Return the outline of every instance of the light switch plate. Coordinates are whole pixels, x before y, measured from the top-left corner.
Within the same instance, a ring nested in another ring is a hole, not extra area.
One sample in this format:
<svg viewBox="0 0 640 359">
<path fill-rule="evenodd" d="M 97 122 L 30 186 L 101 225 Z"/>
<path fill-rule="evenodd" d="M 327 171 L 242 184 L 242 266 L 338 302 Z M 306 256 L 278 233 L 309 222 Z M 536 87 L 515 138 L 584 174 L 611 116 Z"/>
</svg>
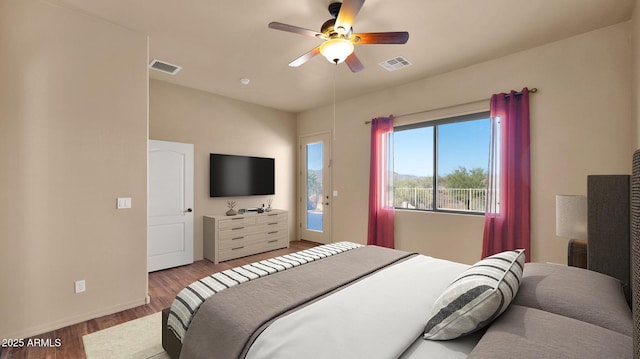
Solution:
<svg viewBox="0 0 640 359">
<path fill-rule="evenodd" d="M 86 288 L 85 280 L 80 280 L 75 282 L 75 292 L 76 294 L 80 293 L 85 292 Z"/>
<path fill-rule="evenodd" d="M 122 198 L 117 198 L 117 209 L 122 209 L 131 208 L 131 198 L 129 197 L 124 197 Z"/>
</svg>

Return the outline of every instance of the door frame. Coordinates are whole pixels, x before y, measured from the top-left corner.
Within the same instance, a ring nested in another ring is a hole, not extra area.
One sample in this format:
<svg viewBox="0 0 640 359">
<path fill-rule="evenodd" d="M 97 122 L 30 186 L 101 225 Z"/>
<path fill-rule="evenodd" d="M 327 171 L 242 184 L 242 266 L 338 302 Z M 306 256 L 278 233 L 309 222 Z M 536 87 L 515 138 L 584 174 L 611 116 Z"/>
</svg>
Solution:
<svg viewBox="0 0 640 359">
<path fill-rule="evenodd" d="M 332 136 L 330 131 L 323 131 L 299 136 L 298 141 L 298 174 L 297 178 L 298 186 L 298 215 L 297 238 L 320 243 L 333 243 L 332 226 L 332 166 Z M 314 143 L 323 141 L 323 232 L 308 231 L 306 228 L 307 208 L 306 203 L 306 178 L 305 174 L 306 164 L 306 144 Z"/>
</svg>

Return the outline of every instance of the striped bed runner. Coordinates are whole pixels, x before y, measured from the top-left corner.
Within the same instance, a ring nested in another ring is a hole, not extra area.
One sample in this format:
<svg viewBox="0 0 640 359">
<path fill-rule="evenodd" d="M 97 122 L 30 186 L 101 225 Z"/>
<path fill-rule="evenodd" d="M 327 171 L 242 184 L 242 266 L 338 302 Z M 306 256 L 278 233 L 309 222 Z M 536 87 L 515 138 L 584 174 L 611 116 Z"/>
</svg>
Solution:
<svg viewBox="0 0 640 359">
<path fill-rule="evenodd" d="M 168 318 L 167 327 L 174 332 L 178 339 L 182 342 L 187 329 L 193 317 L 203 302 L 212 295 L 235 285 L 295 267 L 320 259 L 357 248 L 363 245 L 349 242 L 339 242 L 320 246 L 273 258 L 230 269 L 216 273 L 192 283 L 177 294 L 172 304 Z"/>
</svg>

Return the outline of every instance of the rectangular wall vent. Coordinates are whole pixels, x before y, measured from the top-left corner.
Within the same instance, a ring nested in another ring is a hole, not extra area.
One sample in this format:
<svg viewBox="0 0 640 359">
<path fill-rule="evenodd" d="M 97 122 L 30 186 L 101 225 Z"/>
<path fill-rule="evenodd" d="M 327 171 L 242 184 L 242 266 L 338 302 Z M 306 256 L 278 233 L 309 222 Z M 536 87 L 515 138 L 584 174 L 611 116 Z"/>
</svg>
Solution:
<svg viewBox="0 0 640 359">
<path fill-rule="evenodd" d="M 165 62 L 157 59 L 153 59 L 149 65 L 149 68 L 163 72 L 171 75 L 175 75 L 176 73 L 182 69 L 182 67 Z"/>
<path fill-rule="evenodd" d="M 408 60 L 401 56 L 398 56 L 391 59 L 380 62 L 379 65 L 389 71 L 394 71 L 411 65 L 411 64 Z"/>
</svg>

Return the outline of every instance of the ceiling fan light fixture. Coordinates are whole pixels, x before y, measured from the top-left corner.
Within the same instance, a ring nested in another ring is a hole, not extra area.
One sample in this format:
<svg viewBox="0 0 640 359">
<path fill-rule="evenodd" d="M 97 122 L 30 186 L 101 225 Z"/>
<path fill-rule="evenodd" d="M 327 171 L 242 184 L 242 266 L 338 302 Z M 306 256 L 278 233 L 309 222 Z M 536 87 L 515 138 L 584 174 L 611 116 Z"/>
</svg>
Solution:
<svg viewBox="0 0 640 359">
<path fill-rule="evenodd" d="M 331 63 L 338 64 L 344 62 L 349 55 L 354 52 L 354 46 L 352 42 L 343 38 L 333 38 L 335 39 L 330 39 L 321 44 L 319 49 L 321 54 Z"/>
<path fill-rule="evenodd" d="M 328 9 L 332 18 L 324 22 L 321 27 L 320 32 L 278 22 L 272 22 L 267 26 L 272 29 L 279 30 L 324 40 L 321 44 L 289 63 L 289 67 L 299 67 L 320 53 L 331 63 L 338 64 L 345 62 L 351 72 L 355 73 L 364 69 L 363 65 L 355 54 L 354 49 L 354 44 L 404 44 L 408 41 L 409 33 L 405 31 L 362 33 L 354 33 L 353 27 L 353 21 L 366 0 L 344 0 L 340 3 L 336 0 L 331 0 Z"/>
</svg>

